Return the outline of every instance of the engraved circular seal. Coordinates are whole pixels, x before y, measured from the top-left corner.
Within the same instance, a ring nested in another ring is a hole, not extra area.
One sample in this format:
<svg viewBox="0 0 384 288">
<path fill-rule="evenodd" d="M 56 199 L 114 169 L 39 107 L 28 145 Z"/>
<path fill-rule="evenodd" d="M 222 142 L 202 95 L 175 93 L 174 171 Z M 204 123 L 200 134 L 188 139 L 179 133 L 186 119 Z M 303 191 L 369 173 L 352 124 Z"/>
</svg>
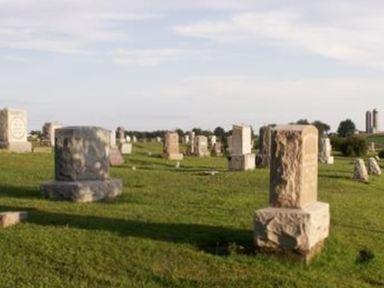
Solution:
<svg viewBox="0 0 384 288">
<path fill-rule="evenodd" d="M 10 126 L 11 132 L 11 136 L 15 139 L 19 140 L 24 138 L 26 133 L 25 124 L 22 118 L 15 118 L 11 120 Z"/>
</svg>

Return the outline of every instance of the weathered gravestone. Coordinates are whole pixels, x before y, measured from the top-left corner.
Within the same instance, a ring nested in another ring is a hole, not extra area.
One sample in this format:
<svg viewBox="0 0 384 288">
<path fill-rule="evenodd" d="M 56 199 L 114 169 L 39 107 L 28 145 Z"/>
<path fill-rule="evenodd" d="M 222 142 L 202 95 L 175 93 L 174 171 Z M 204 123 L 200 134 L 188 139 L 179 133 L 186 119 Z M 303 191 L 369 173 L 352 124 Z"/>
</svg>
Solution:
<svg viewBox="0 0 384 288">
<path fill-rule="evenodd" d="M 306 261 L 310 260 L 322 248 L 324 240 L 328 237 L 330 220 L 329 204 L 317 201 L 318 170 L 318 131 L 314 126 L 306 125 L 288 125 L 274 127 L 271 137 L 270 197 L 269 198 L 270 207 L 256 211 L 254 222 L 254 243 L 257 249 L 267 251 L 293 255 Z"/>
<path fill-rule="evenodd" d="M 118 142 L 118 147 L 120 151 L 120 153 L 124 155 L 131 154 L 132 152 L 132 143 L 129 143 L 129 142 L 126 136 L 125 135 L 125 131 L 124 127 L 121 127 L 121 126 L 116 129 L 116 133 Z"/>
<path fill-rule="evenodd" d="M 208 157 L 210 156 L 210 152 L 208 146 L 208 139 L 207 137 L 202 135 L 199 135 L 195 137 L 195 146 L 194 151 L 195 149 L 195 155 L 199 157 Z"/>
<path fill-rule="evenodd" d="M 259 151 L 257 155 L 256 156 L 256 166 L 259 168 L 265 168 L 269 167 L 270 163 L 270 151 L 271 137 L 271 133 L 272 127 L 270 126 L 262 126 L 259 131 Z"/>
<path fill-rule="evenodd" d="M 44 197 L 50 198 L 68 200 L 78 202 L 89 202 L 106 199 L 113 199 L 122 193 L 122 181 L 118 179 L 111 179 L 109 176 L 109 169 L 110 135 L 108 130 L 97 127 L 83 127 L 68 127 L 56 129 L 55 161 L 55 180 L 45 183 L 41 186 Z"/>
<path fill-rule="evenodd" d="M 334 164 L 334 158 L 335 157 L 331 156 L 332 152 L 332 147 L 329 138 L 325 137 L 320 140 L 320 141 L 319 162 L 323 164 Z"/>
<path fill-rule="evenodd" d="M 354 163 L 354 168 L 353 179 L 361 181 L 366 182 L 369 180 L 369 177 L 367 169 L 363 159 L 356 159 Z"/>
<path fill-rule="evenodd" d="M 116 141 L 116 135 L 115 131 L 110 131 L 110 145 L 109 162 L 111 166 L 116 166 L 123 165 L 124 163 L 124 159 L 122 154 L 117 146 Z"/>
<path fill-rule="evenodd" d="M 248 170 L 253 170 L 255 167 L 255 154 L 251 153 L 252 148 L 251 143 L 251 127 L 247 125 L 234 125 L 232 130 L 232 134 L 229 138 L 229 149 L 230 153 L 229 160 L 229 170 L 239 171 Z"/>
<path fill-rule="evenodd" d="M 42 128 L 42 144 L 45 146 L 55 147 L 55 130 L 62 127 L 61 126 L 58 122 L 46 122 Z"/>
<path fill-rule="evenodd" d="M 164 158 L 171 160 L 181 160 L 183 159 L 183 155 L 179 150 L 179 136 L 177 132 L 173 132 L 167 131 L 165 134 L 163 151 L 164 153 Z"/>
<path fill-rule="evenodd" d="M 27 140 L 27 115 L 26 111 L 18 109 L 10 109 L 6 108 L 0 111 L 0 149 L 5 149 L 14 152 L 22 153 L 25 152 L 31 152 L 33 146 Z"/>
<path fill-rule="evenodd" d="M 211 151 L 211 154 L 216 157 L 219 157 L 223 155 L 222 150 L 222 143 L 220 141 L 216 141 Z"/>
<path fill-rule="evenodd" d="M 188 141 L 189 145 L 187 149 L 187 155 L 195 155 L 196 150 L 195 152 L 196 141 L 195 132 L 191 131 L 190 130 L 186 136 L 188 136 Z"/>
<path fill-rule="evenodd" d="M 380 167 L 378 163 L 375 158 L 372 157 L 368 159 L 367 167 L 368 169 L 368 174 L 370 175 L 374 175 L 378 176 L 382 174 L 381 168 Z"/>
</svg>

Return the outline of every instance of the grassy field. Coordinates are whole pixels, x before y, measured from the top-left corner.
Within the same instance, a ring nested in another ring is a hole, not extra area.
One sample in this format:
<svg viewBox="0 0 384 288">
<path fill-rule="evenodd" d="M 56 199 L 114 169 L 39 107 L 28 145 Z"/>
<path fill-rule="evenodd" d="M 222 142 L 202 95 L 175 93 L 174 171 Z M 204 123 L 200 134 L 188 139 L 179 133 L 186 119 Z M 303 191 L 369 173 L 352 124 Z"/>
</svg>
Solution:
<svg viewBox="0 0 384 288">
<path fill-rule="evenodd" d="M 375 143 L 378 149 L 384 149 L 384 135 L 372 135 L 367 137 L 367 141 L 368 143 L 373 142 Z"/>
<path fill-rule="evenodd" d="M 49 154 L 27 154 L 23 155 L 0 153 L 0 211 L 17 210 L 27 210 L 31 214 L 27 222 L 0 231 L 0 287 L 253 287 L 384 287 L 384 177 L 371 178 L 369 185 L 350 180 L 353 167 L 351 159 L 337 158 L 334 166 L 320 166 L 319 177 L 319 199 L 331 204 L 331 233 L 323 253 L 309 265 L 276 258 L 272 256 L 254 253 L 252 246 L 252 219 L 254 210 L 267 206 L 269 172 L 265 169 L 242 173 L 226 171 L 226 158 L 198 159 L 189 157 L 183 161 L 180 169 L 174 169 L 175 163 L 159 158 L 161 144 L 136 144 L 133 155 L 129 155 L 124 166 L 112 168 L 111 176 L 124 179 L 124 193 L 116 202 L 84 204 L 79 204 L 42 199 L 38 188 L 42 181 L 53 179 L 53 156 Z M 360 250 L 371 251 L 375 257 L 369 261 L 358 261 Z M 221 172 L 213 176 L 204 173 L 213 168 Z"/>
</svg>

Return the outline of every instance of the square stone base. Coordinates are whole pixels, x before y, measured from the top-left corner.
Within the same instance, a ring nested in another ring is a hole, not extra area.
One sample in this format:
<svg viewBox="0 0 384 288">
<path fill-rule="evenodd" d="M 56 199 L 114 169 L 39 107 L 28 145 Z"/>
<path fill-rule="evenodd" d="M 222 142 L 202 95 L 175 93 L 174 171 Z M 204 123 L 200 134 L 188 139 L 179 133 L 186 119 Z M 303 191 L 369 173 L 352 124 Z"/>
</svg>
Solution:
<svg viewBox="0 0 384 288">
<path fill-rule="evenodd" d="M 165 158 L 169 160 L 179 160 L 177 161 L 183 160 L 183 154 L 181 153 L 164 153 L 163 157 L 164 155 L 164 159 Z"/>
<path fill-rule="evenodd" d="M 254 170 L 255 168 L 255 154 L 249 153 L 251 154 L 237 155 L 232 155 L 230 156 L 228 165 L 229 170 L 233 171 L 237 171 Z"/>
<path fill-rule="evenodd" d="M 330 219 L 329 204 L 320 202 L 316 202 L 301 209 L 279 208 L 270 207 L 256 211 L 254 222 L 254 244 L 256 248 L 262 251 L 274 252 L 281 254 L 289 254 L 294 255 L 300 259 L 307 261 L 311 260 L 315 255 L 321 251 L 322 244 L 329 234 Z"/>
<path fill-rule="evenodd" d="M 119 145 L 119 149 L 121 153 L 121 154 L 125 155 L 127 154 L 131 154 L 132 152 L 132 143 L 120 143 Z"/>
<path fill-rule="evenodd" d="M 53 181 L 44 183 L 41 187 L 42 193 L 45 198 L 50 198 L 60 200 L 67 200 L 75 202 L 92 202 L 102 200 L 110 200 L 114 199 L 122 193 L 122 181 L 119 179 L 112 179 L 108 180 L 78 181 Z"/>
<path fill-rule="evenodd" d="M 16 224 L 27 218 L 28 214 L 27 212 L 21 212 L 17 211 L 19 212 L 4 212 L 0 213 L 0 228 L 5 228 Z"/>
<path fill-rule="evenodd" d="M 32 144 L 29 142 L 0 142 L 0 149 L 5 149 L 11 152 L 20 153 L 24 153 L 31 152 L 32 150 Z"/>
</svg>

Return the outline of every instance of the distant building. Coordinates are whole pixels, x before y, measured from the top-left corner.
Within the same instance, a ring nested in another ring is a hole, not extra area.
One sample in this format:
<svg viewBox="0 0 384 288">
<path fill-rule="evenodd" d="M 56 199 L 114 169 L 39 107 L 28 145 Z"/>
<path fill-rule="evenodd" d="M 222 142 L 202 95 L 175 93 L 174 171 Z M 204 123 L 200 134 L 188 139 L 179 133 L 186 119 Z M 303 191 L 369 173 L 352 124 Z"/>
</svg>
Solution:
<svg viewBox="0 0 384 288">
<path fill-rule="evenodd" d="M 367 111 L 365 116 L 366 124 L 366 133 L 369 134 L 375 134 L 379 132 L 379 113 L 377 109 L 373 109 L 373 111 Z"/>
</svg>

